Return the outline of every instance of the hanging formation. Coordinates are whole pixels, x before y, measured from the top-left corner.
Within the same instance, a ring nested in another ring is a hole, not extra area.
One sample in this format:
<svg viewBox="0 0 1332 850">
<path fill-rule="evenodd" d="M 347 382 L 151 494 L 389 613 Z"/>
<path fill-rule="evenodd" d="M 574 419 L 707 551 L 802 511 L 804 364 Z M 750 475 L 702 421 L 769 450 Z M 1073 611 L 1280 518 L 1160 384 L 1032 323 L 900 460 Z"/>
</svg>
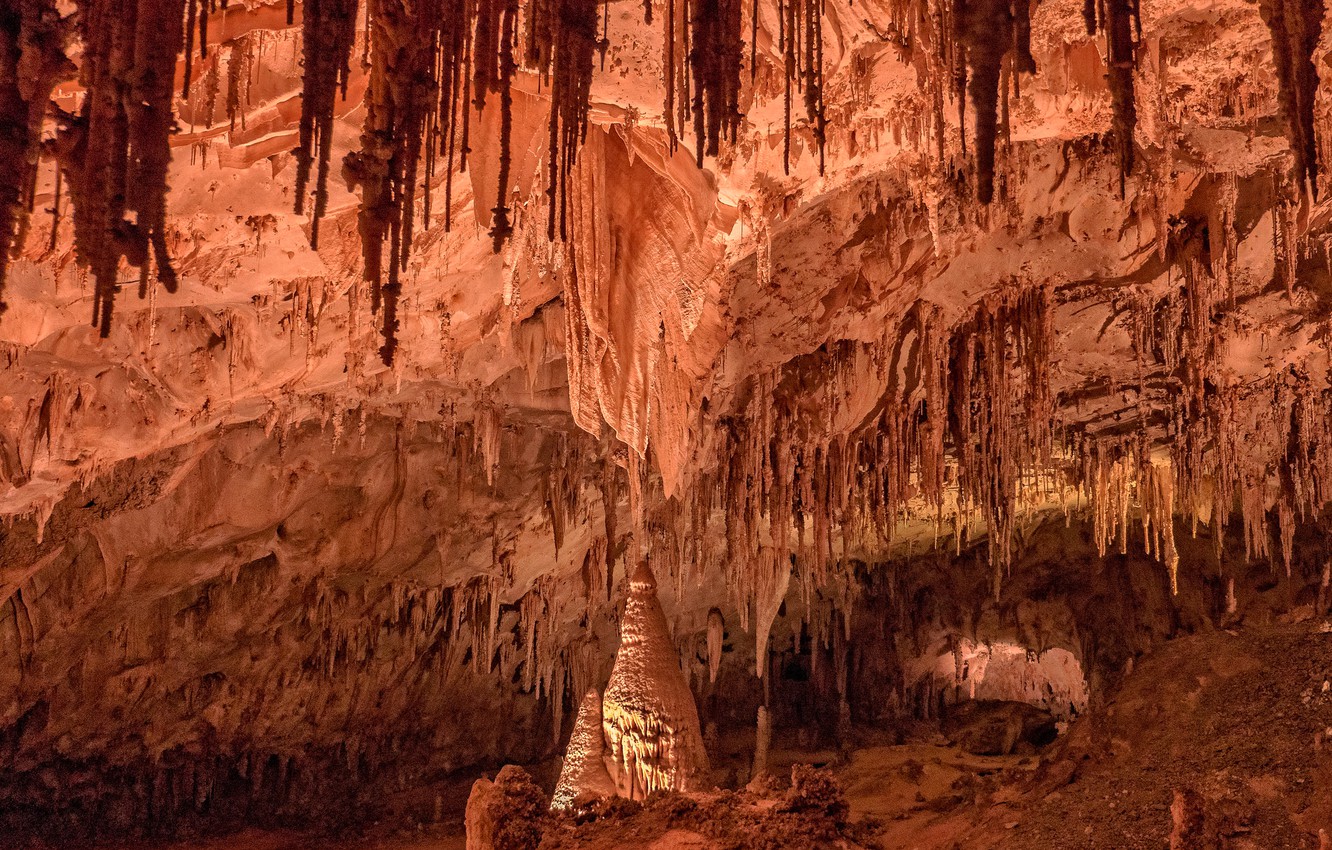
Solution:
<svg viewBox="0 0 1332 850">
<path fill-rule="evenodd" d="M 1030 0 L 954 0 L 951 12 L 953 53 L 952 74 L 954 93 L 959 113 L 959 123 L 965 146 L 966 128 L 965 114 L 967 95 L 971 98 L 975 112 L 975 153 L 977 168 L 977 198 L 986 205 L 993 199 L 996 149 L 1000 123 L 1000 98 L 1007 98 L 1007 91 L 1000 92 L 1005 60 L 1011 61 L 1010 74 L 1022 73 L 1035 74 L 1036 68 L 1030 45 Z"/>
<path fill-rule="evenodd" d="M 1290 143 L 1294 155 L 1296 179 L 1317 198 L 1318 155 L 1314 127 L 1314 102 L 1319 79 L 1313 60 L 1313 54 L 1319 41 L 1325 9 L 1325 0 L 1260 0 L 1260 13 L 1272 34 L 1273 56 L 1279 82 L 1280 105 L 1287 124 Z"/>
<path fill-rule="evenodd" d="M 1099 31 L 1104 33 L 1106 42 L 1107 81 L 1111 96 L 1113 117 L 1113 133 L 1120 165 L 1120 188 L 1122 196 L 1127 175 L 1131 173 L 1134 165 L 1134 136 L 1136 124 L 1136 111 L 1134 93 L 1135 54 L 1142 34 L 1138 0 L 1085 0 L 1084 17 L 1088 35 L 1094 35 Z"/>
<path fill-rule="evenodd" d="M 540 75 L 551 99 L 546 164 L 547 236 L 569 237 L 567 181 L 587 132 L 596 53 L 607 51 L 609 11 L 588 0 L 396 0 L 307 0 L 301 6 L 303 64 L 294 210 L 310 214 L 310 241 L 316 247 L 327 206 L 335 106 L 346 95 L 360 11 L 365 11 L 369 87 L 361 146 L 344 160 L 343 176 L 362 193 L 358 221 L 369 301 L 383 324 L 382 360 L 391 364 L 398 342 L 398 304 L 412 244 L 418 192 L 424 195 L 423 223 L 431 223 L 432 188 L 443 169 L 444 228 L 451 226 L 454 175 L 467 169 L 471 120 L 492 101 L 499 100 L 497 181 L 489 235 L 497 252 L 513 232 L 513 88 L 520 66 Z M 102 335 L 109 334 L 121 260 L 137 268 L 141 294 L 154 273 L 170 291 L 177 286 L 166 240 L 166 196 L 178 56 L 183 56 L 183 92 L 190 93 L 195 57 L 209 57 L 209 21 L 227 7 L 227 0 L 77 0 L 75 15 L 62 17 L 54 0 L 13 0 L 0 13 L 0 85 L 0 153 L 17 165 L 0 176 L 0 297 L 10 256 L 18 248 L 35 198 L 37 155 L 54 85 L 73 74 L 65 49 L 75 23 L 82 44 L 78 73 L 86 93 L 76 115 L 55 110 L 59 130 L 48 146 L 60 163 L 62 188 L 72 205 L 77 255 L 95 279 L 93 321 Z M 783 170 L 791 171 L 794 117 L 800 108 L 822 172 L 827 131 L 823 61 L 823 0 L 777 0 L 774 8 L 732 0 L 663 0 L 664 126 L 671 149 L 691 124 L 698 165 L 739 137 L 746 22 L 751 82 L 757 78 L 761 17 L 775 12 L 772 57 L 783 76 Z M 901 0 L 891 10 L 905 52 L 926 51 L 925 74 L 938 113 L 946 90 L 956 102 L 964 154 L 974 134 L 975 198 L 987 204 L 995 197 L 996 145 L 1008 126 L 1007 99 L 1022 75 L 1036 72 L 1031 46 L 1032 0 Z M 1260 14 L 1269 28 L 1297 178 L 1316 195 L 1319 164 L 1314 128 L 1314 99 L 1319 78 L 1313 60 L 1325 10 L 1324 0 L 1260 0 Z M 1083 0 L 1087 31 L 1105 34 L 1107 73 L 1122 183 L 1134 167 L 1134 72 L 1141 31 L 1138 0 Z M 244 125 L 245 49 L 228 67 L 228 116 Z M 205 71 L 205 97 L 217 94 L 218 62 Z M 935 117 L 940 159 L 944 156 L 945 122 Z M 287 20 L 295 22 L 297 4 L 286 0 Z M 973 133 L 967 129 L 967 100 L 974 110 Z"/>
<path fill-rule="evenodd" d="M 597 0 L 533 0 L 528 9 L 528 25 L 525 63 L 528 68 L 539 71 L 549 84 L 552 104 L 549 117 L 548 178 L 548 239 L 554 241 L 557 231 L 561 240 L 567 239 L 567 177 L 574 165 L 578 151 L 586 136 L 590 90 L 597 50 L 605 51 L 606 43 L 597 36 L 598 16 Z"/>
<path fill-rule="evenodd" d="M 327 208 L 327 181 L 331 158 L 334 115 L 337 95 L 346 98 L 350 67 L 350 58 L 355 39 L 358 0 L 307 0 L 303 11 L 302 30 L 303 63 L 301 113 L 299 128 L 299 147 L 295 150 L 296 168 L 295 212 L 303 215 L 311 170 L 315 167 L 315 186 L 310 241 L 313 248 L 318 246 L 319 224 Z"/>
<path fill-rule="evenodd" d="M 5 164 L 0 170 L 0 315 L 5 311 L 4 288 L 11 252 L 22 245 L 29 218 L 33 210 L 42 125 L 53 88 L 62 80 L 72 76 L 72 66 L 64 52 L 70 33 L 53 0 L 19 0 L 0 7 L 0 162 Z"/>
<path fill-rule="evenodd" d="M 173 293 L 177 284 L 166 244 L 166 208 L 167 176 L 171 158 L 169 136 L 174 125 L 173 100 L 174 75 L 184 27 L 162 25 L 162 21 L 183 21 L 186 0 L 78 0 L 79 33 L 84 47 L 79 78 L 86 91 L 79 114 L 62 114 L 55 147 L 72 203 L 77 252 L 82 263 L 91 270 L 95 285 L 92 322 L 103 338 L 109 335 L 115 298 L 121 283 L 117 279 L 121 258 L 140 269 L 138 288 L 141 296 L 146 295 L 150 270 Z"/>
</svg>

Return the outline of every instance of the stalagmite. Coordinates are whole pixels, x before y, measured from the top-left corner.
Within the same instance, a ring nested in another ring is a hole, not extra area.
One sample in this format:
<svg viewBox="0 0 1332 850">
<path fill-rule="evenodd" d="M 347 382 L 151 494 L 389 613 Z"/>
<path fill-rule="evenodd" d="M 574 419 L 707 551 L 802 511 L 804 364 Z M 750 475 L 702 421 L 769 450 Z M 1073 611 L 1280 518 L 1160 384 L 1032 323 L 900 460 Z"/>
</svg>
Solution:
<svg viewBox="0 0 1332 850">
<path fill-rule="evenodd" d="M 603 700 L 603 724 L 606 746 L 606 765 L 620 795 L 637 801 L 658 790 L 699 791 L 708 785 L 708 758 L 704 749 L 697 707 L 681 668 L 656 591 L 656 580 L 647 564 L 641 562 L 629 580 L 629 591 L 621 624 L 621 643 Z"/>
<path fill-rule="evenodd" d="M 719 609 L 714 608 L 709 611 L 707 622 L 707 645 L 709 676 L 709 682 L 715 685 L 722 660 L 725 625 L 723 617 Z"/>
<path fill-rule="evenodd" d="M 548 806 L 540 789 L 535 785 L 527 772 L 515 765 L 505 765 L 497 774 L 493 782 L 483 777 L 476 781 L 468 797 L 465 816 L 467 850 L 536 850 L 542 835 L 542 826 Z"/>
<path fill-rule="evenodd" d="M 552 810 L 569 809 L 577 798 L 586 796 L 597 797 L 616 796 L 617 790 L 603 758 L 604 751 L 602 697 L 594 687 L 587 691 L 581 703 L 551 803 Z"/>
<path fill-rule="evenodd" d="M 771 745 L 772 733 L 771 716 L 766 706 L 760 705 L 757 710 L 755 748 L 749 784 L 752 789 L 760 789 L 764 786 L 768 772 L 769 751 Z"/>
</svg>

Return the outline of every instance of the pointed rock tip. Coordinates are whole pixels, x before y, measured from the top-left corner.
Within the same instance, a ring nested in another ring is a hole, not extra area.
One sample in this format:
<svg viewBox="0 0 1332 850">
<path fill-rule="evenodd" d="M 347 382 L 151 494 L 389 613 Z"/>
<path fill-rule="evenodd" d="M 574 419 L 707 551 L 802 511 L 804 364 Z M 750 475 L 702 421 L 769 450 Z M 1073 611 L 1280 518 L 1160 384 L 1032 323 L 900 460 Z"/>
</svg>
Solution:
<svg viewBox="0 0 1332 850">
<path fill-rule="evenodd" d="M 657 583 L 654 574 L 646 561 L 641 561 L 630 578 L 630 591 L 636 593 L 656 593 Z"/>
</svg>

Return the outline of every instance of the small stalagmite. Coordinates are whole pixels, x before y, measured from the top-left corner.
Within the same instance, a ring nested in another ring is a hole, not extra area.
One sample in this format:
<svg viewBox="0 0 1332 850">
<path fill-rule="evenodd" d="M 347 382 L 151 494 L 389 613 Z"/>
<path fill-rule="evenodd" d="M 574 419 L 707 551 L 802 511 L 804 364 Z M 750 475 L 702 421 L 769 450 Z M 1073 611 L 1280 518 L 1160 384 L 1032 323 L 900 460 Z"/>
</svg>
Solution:
<svg viewBox="0 0 1332 850">
<path fill-rule="evenodd" d="M 603 728 L 606 748 L 605 763 L 620 795 L 639 800 L 658 790 L 692 791 L 705 786 L 709 769 L 695 700 L 681 669 L 657 594 L 657 583 L 650 568 L 643 562 L 632 575 L 621 628 L 621 643 L 603 701 Z"/>
<path fill-rule="evenodd" d="M 617 790 L 603 759 L 605 750 L 602 726 L 602 697 L 596 688 L 590 688 L 582 700 L 557 784 L 552 798 L 551 809 L 556 810 L 567 810 L 579 796 L 611 797 L 616 795 Z"/>
<path fill-rule="evenodd" d="M 709 612 L 707 623 L 707 646 L 710 683 L 715 684 L 721 664 L 724 646 L 725 623 L 721 611 L 714 607 Z"/>
<path fill-rule="evenodd" d="M 771 743 L 772 733 L 771 716 L 765 706 L 758 706 L 757 715 L 755 749 L 750 781 L 748 789 L 760 792 L 764 790 L 767 783 L 769 754 Z"/>
</svg>

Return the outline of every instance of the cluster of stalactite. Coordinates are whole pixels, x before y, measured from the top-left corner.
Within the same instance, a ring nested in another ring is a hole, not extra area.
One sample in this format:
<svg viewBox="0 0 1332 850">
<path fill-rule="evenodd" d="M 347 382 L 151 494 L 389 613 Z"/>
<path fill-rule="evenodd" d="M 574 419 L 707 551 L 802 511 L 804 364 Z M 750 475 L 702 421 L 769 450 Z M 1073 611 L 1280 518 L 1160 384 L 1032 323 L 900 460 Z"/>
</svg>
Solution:
<svg viewBox="0 0 1332 850">
<path fill-rule="evenodd" d="M 741 0 L 667 0 L 664 28 L 663 62 L 665 89 L 664 116 L 671 149 L 676 147 L 680 133 L 692 122 L 696 146 L 696 162 L 701 166 L 705 155 L 717 156 L 722 140 L 734 142 L 740 123 L 739 98 L 744 51 Z"/>
<path fill-rule="evenodd" d="M 184 64 L 183 91 L 188 92 L 192 81 L 195 39 L 197 31 L 199 58 L 208 59 L 208 29 L 210 15 L 220 9 L 226 11 L 229 0 L 186 0 L 186 16 L 184 36 Z"/>
<path fill-rule="evenodd" d="M 53 0 L 19 0 L 0 7 L 0 161 L 5 165 L 0 170 L 0 314 L 5 311 L 4 290 L 11 253 L 23 243 L 28 221 L 33 210 L 40 149 L 40 135 L 52 89 L 73 72 L 64 52 L 70 34 L 67 22 L 60 14 Z"/>
<path fill-rule="evenodd" d="M 304 6 L 302 24 L 303 70 L 299 145 L 295 152 L 296 164 L 296 191 L 295 210 L 298 215 L 304 213 L 307 187 L 313 167 L 315 171 L 314 200 L 311 221 L 311 245 L 317 247 L 320 221 L 327 208 L 327 181 L 331 157 L 335 102 L 339 92 L 346 98 L 351 54 L 355 41 L 358 0 L 307 0 Z"/>
<path fill-rule="evenodd" d="M 1009 82 L 1016 86 L 1019 73 L 1035 74 L 1036 68 L 1030 45 L 1030 0 L 954 0 L 950 11 L 952 31 L 949 44 L 953 90 L 959 113 L 959 122 L 964 141 L 966 136 L 965 105 L 969 94 L 975 111 L 975 153 L 977 168 L 977 199 L 988 204 L 993 198 L 997 139 L 999 135 L 1001 101 L 1006 122 Z"/>
<path fill-rule="evenodd" d="M 1138 43 L 1141 38 L 1141 25 L 1138 0 L 1085 0 L 1084 15 L 1088 35 L 1094 35 L 1099 31 L 1104 33 L 1106 42 L 1107 81 L 1111 96 L 1113 119 L 1113 133 L 1120 164 L 1121 194 L 1126 176 L 1132 172 L 1134 161 L 1134 137 L 1137 118 L 1134 96 L 1134 76 Z"/>
<path fill-rule="evenodd" d="M 125 4 L 114 0 L 79 0 L 79 33 L 84 46 L 79 78 L 86 92 L 79 114 L 63 114 L 54 145 L 72 203 L 78 257 L 91 270 L 95 283 L 92 321 L 103 337 L 109 335 L 121 259 L 139 268 L 139 295 L 146 298 L 150 270 L 172 292 L 178 286 L 166 242 L 166 199 L 168 170 L 171 158 L 169 136 L 174 124 L 172 99 L 177 56 L 181 49 L 183 28 L 162 23 L 183 20 L 185 0 L 138 0 Z"/>
<path fill-rule="evenodd" d="M 1078 472 L 1091 515 L 1094 540 L 1099 557 L 1105 557 L 1113 544 L 1121 555 L 1128 552 L 1130 517 L 1135 505 L 1139 510 L 1144 549 L 1168 567 L 1172 592 L 1177 592 L 1179 556 L 1174 537 L 1174 470 L 1169 458 L 1154 458 L 1146 444 L 1145 432 L 1129 438 L 1091 440 L 1077 449 L 1081 462 Z"/>
<path fill-rule="evenodd" d="M 952 441 L 957 457 L 959 486 L 965 503 L 975 503 L 989 528 L 991 552 L 995 563 L 995 595 L 999 593 L 1000 569 L 1009 566 L 1019 485 L 1023 471 L 1048 468 L 1051 455 L 1051 424 L 1054 412 L 1049 390 L 1050 345 L 1053 333 L 1050 323 L 1049 290 L 1038 287 L 1024 290 L 1011 300 L 980 303 L 971 322 L 954 335 L 950 360 Z"/>
<path fill-rule="evenodd" d="M 902 56 L 922 69 L 922 83 L 930 108 L 936 157 L 947 160 L 948 124 L 943 111 L 950 98 L 957 108 L 963 153 L 972 151 L 976 165 L 976 197 L 987 205 L 994 197 L 998 142 L 1010 132 L 1009 100 L 1021 94 L 1021 74 L 1035 74 L 1037 70 L 1031 47 L 1031 10 L 1037 0 L 942 0 L 938 2 L 899 2 L 892 5 L 891 33 Z M 1104 32 L 1107 45 L 1107 80 L 1111 95 L 1114 133 L 1123 177 L 1133 168 L 1136 115 L 1134 99 L 1134 74 L 1141 31 L 1137 0 L 1085 0 L 1084 11 L 1088 35 Z M 974 110 L 974 139 L 970 148 L 966 114 L 968 98 Z"/>
<path fill-rule="evenodd" d="M 370 6 L 370 79 L 367 116 L 361 150 L 347 156 L 343 176 L 362 191 L 359 225 L 372 311 L 382 311 L 383 344 L 380 356 L 391 365 L 397 341 L 397 304 L 411 248 L 420 162 L 424 161 L 424 220 L 430 224 L 430 187 L 441 156 L 445 173 L 445 228 L 449 227 L 454 165 L 466 170 L 472 108 L 482 110 L 493 95 L 500 101 L 498 184 L 490 234 L 497 252 L 514 231 L 510 202 L 513 87 L 520 60 L 547 79 L 553 99 L 549 121 L 548 200 L 548 238 L 567 237 L 568 178 L 587 130 L 589 95 L 596 51 L 606 49 L 605 37 L 599 37 L 597 0 L 553 0 L 530 5 L 521 39 L 518 0 L 438 0 L 425 4 L 406 4 L 392 0 L 374 0 Z M 386 280 L 383 244 L 389 245 Z M 331 96 L 319 109 L 331 112 Z"/>
<path fill-rule="evenodd" d="M 1250 561 L 1282 563 L 1288 577 L 1291 573 L 1296 525 L 1323 517 L 1332 489 L 1332 454 L 1327 451 L 1332 432 L 1318 411 L 1330 401 L 1327 375 L 1310 375 L 1299 369 L 1287 369 L 1246 387 L 1225 383 L 1214 391 L 1192 438 L 1153 448 L 1144 428 L 1126 434 L 1079 438 L 1071 450 L 1080 463 L 1074 471 L 1091 515 L 1096 548 L 1102 556 L 1112 547 L 1125 554 L 1132 511 L 1138 510 L 1144 549 L 1168 567 L 1173 591 L 1178 585 L 1178 555 L 1173 526 L 1174 518 L 1182 518 L 1193 535 L 1207 525 L 1217 561 L 1221 564 L 1230 527 L 1236 521 L 1241 539 L 1240 553 Z M 1182 400 L 1174 403 L 1171 428 L 1184 428 Z"/>
<path fill-rule="evenodd" d="M 1325 0 L 1259 0 L 1260 12 L 1272 35 L 1273 55 L 1279 81 L 1281 110 L 1286 120 L 1291 146 L 1294 154 L 1296 178 L 1317 197 L 1318 153 L 1314 119 L 1315 99 L 1319 78 L 1313 60 L 1313 55 L 1320 39 L 1325 8 Z"/>
<path fill-rule="evenodd" d="M 767 635 L 794 582 L 807 608 L 824 596 L 839 610 L 850 610 L 857 592 L 850 565 L 858 553 L 881 551 L 894 540 L 899 523 L 911 517 L 951 520 L 960 545 L 973 518 L 987 523 L 996 589 L 1013 555 L 1013 537 L 1022 498 L 1037 500 L 1051 484 L 1054 407 L 1049 388 L 1051 294 L 1046 287 L 1013 285 L 984 300 L 969 318 L 949 327 L 935 308 L 921 303 L 890 341 L 880 344 L 843 343 L 789 365 L 785 375 L 758 376 L 744 408 L 716 425 L 724 434 L 685 506 L 666 503 L 642 534 L 665 571 L 677 578 L 722 569 L 743 629 L 754 629 L 762 658 Z M 816 416 L 802 401 L 809 392 L 823 399 Z M 880 386 L 882 396 L 866 398 L 866 386 Z M 712 528 L 718 512 L 725 528 Z M 806 385 L 817 374 L 817 388 Z"/>
<path fill-rule="evenodd" d="M 1236 218 L 1238 191 L 1235 175 L 1215 175 L 1210 181 L 1211 207 L 1205 215 L 1177 222 L 1161 254 L 1172 259 L 1172 284 L 1164 294 L 1138 290 L 1129 296 L 1129 334 L 1137 361 L 1136 415 L 1123 422 L 1098 422 L 1095 436 L 1079 435 L 1068 448 L 1080 462 L 1076 480 L 1091 512 L 1098 550 L 1103 553 L 1115 542 L 1123 553 L 1131 507 L 1140 509 L 1145 549 L 1171 568 L 1172 587 L 1177 585 L 1177 553 L 1170 516 L 1184 517 L 1193 533 L 1206 524 L 1219 561 L 1233 520 L 1238 522 L 1244 557 L 1259 561 L 1281 561 L 1290 574 L 1296 524 L 1322 517 L 1331 491 L 1332 459 L 1327 450 L 1332 434 L 1316 411 L 1327 402 L 1332 380 L 1321 361 L 1327 350 L 1314 351 L 1312 359 L 1254 380 L 1241 381 L 1224 368 L 1235 323 L 1238 283 Z M 1280 184 L 1273 199 L 1275 277 L 1289 289 L 1294 285 L 1294 255 L 1300 251 L 1290 218 L 1291 194 Z M 1170 436 L 1163 444 L 1148 435 L 1161 428 Z"/>
<path fill-rule="evenodd" d="M 789 173 L 791 154 L 791 134 L 793 93 L 803 94 L 806 118 L 811 129 L 819 158 L 819 173 L 823 173 L 826 136 L 823 72 L 823 47 L 822 30 L 823 0 L 780 0 L 778 4 L 780 23 L 778 30 L 778 46 L 782 54 L 785 73 L 785 85 L 783 97 L 784 130 L 783 147 L 783 164 L 785 173 Z"/>
<path fill-rule="evenodd" d="M 535 0 L 527 8 L 525 66 L 539 71 L 549 84 L 552 104 L 549 118 L 548 175 L 548 239 L 567 239 L 567 175 L 573 169 L 578 151 L 586 136 L 589 96 L 597 50 L 605 51 L 606 43 L 598 37 L 598 0 Z"/>
<path fill-rule="evenodd" d="M 360 187 L 362 195 L 358 216 L 365 279 L 370 287 L 371 312 L 381 315 L 383 339 L 380 354 L 384 362 L 391 365 L 398 340 L 398 303 L 401 290 L 401 275 L 406 269 L 412 241 L 417 171 L 429 116 L 435 107 L 434 75 L 436 46 L 441 25 L 466 26 L 467 17 L 447 18 L 434 3 L 418 4 L 392 0 L 368 0 L 371 29 L 369 35 L 371 60 L 369 86 L 366 98 L 366 116 L 359 150 L 347 155 L 342 172 L 350 188 Z M 384 242 L 388 243 L 387 281 L 384 277 Z"/>
</svg>

